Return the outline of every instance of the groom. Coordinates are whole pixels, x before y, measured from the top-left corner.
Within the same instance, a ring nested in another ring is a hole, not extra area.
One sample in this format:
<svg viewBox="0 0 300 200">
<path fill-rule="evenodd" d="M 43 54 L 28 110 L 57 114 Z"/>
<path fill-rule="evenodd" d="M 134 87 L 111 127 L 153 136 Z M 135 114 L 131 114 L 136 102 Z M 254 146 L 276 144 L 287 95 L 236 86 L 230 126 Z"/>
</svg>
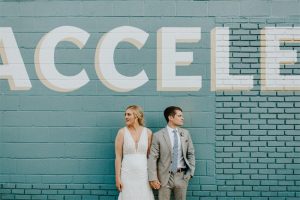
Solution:
<svg viewBox="0 0 300 200">
<path fill-rule="evenodd" d="M 174 194 L 175 200 L 185 200 L 187 189 L 189 179 L 193 176 L 195 168 L 195 157 L 193 144 L 189 132 L 186 130 L 179 127 L 183 125 L 184 118 L 181 107 L 171 106 L 164 110 L 164 116 L 167 122 L 167 126 L 153 135 L 153 137 L 150 154 L 148 160 L 148 176 L 150 184 L 153 189 L 158 189 L 159 200 L 170 200 L 172 191 Z"/>
</svg>

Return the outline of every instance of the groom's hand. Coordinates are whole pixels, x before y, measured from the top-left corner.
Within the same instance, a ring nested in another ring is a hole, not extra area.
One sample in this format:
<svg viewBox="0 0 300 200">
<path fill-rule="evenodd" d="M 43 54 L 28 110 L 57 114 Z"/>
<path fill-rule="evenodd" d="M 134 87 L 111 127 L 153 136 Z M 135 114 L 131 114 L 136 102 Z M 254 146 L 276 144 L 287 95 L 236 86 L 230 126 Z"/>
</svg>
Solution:
<svg viewBox="0 0 300 200">
<path fill-rule="evenodd" d="M 154 189 L 159 189 L 160 187 L 161 186 L 159 181 L 157 180 L 153 180 L 155 181 L 148 181 L 150 182 L 150 186 Z"/>
</svg>

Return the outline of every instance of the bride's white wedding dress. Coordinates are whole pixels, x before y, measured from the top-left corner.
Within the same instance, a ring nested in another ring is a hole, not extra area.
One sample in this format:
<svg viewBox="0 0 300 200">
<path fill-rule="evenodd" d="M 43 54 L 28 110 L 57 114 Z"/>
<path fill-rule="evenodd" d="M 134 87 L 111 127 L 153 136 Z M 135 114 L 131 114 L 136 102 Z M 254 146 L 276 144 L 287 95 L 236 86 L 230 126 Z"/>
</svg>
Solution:
<svg viewBox="0 0 300 200">
<path fill-rule="evenodd" d="M 121 180 L 123 184 L 122 193 L 121 191 L 119 195 L 118 200 L 154 200 L 153 193 L 148 181 L 147 164 L 147 156 L 148 138 L 147 129 L 144 127 L 139 140 L 136 144 L 126 126 L 125 128 L 124 139 L 123 148 L 123 158 L 121 168 Z"/>
</svg>

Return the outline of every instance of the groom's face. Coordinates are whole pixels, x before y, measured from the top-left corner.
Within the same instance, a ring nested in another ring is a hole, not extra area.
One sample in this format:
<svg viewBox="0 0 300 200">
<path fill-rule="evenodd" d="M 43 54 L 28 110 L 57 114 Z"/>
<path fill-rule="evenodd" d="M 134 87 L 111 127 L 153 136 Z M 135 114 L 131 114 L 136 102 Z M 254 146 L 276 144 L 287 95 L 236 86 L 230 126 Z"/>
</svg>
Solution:
<svg viewBox="0 0 300 200">
<path fill-rule="evenodd" d="M 173 125 L 178 126 L 182 126 L 184 124 L 184 120 L 183 113 L 179 110 L 175 110 L 175 114 L 176 113 L 174 116 L 170 116 L 169 119 L 169 123 L 170 121 Z"/>
</svg>

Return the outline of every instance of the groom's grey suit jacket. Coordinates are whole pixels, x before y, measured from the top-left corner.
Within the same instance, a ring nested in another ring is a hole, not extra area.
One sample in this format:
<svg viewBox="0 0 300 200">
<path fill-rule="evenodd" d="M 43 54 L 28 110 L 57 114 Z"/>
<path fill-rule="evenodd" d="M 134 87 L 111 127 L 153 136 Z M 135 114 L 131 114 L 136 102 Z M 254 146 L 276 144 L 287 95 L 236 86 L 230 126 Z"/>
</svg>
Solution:
<svg viewBox="0 0 300 200">
<path fill-rule="evenodd" d="M 166 186 L 168 182 L 170 175 L 171 164 L 172 158 L 172 151 L 173 153 L 172 147 L 167 128 L 164 128 L 153 134 L 153 136 L 150 153 L 148 160 L 148 177 L 149 181 L 159 180 L 162 186 Z M 195 167 L 195 160 L 194 149 L 192 141 L 189 133 L 186 129 L 178 128 L 178 131 L 180 138 L 184 161 L 187 168 L 184 178 L 187 180 L 194 175 Z"/>
</svg>

